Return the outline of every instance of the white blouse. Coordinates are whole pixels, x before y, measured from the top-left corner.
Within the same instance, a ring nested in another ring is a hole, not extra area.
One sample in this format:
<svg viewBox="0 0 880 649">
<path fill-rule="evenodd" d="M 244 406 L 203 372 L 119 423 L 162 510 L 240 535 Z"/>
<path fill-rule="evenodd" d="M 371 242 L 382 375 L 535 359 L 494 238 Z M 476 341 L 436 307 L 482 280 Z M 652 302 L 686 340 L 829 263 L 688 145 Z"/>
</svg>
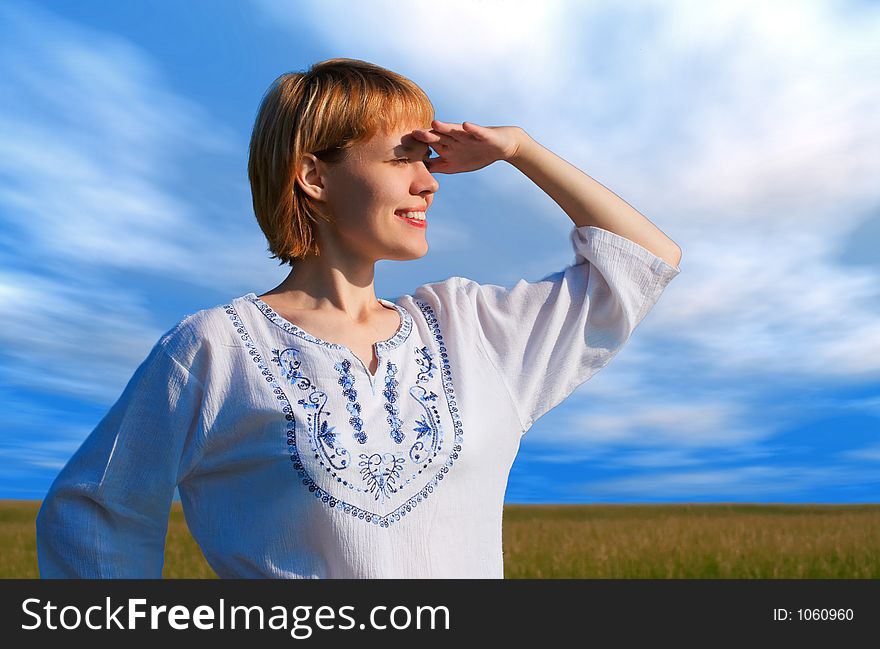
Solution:
<svg viewBox="0 0 880 649">
<path fill-rule="evenodd" d="M 523 432 L 611 360 L 680 270 L 628 239 L 594 226 L 572 228 L 575 263 L 534 283 L 521 280 L 510 289 L 457 277 L 419 287 L 414 293 L 381 303 L 398 311 L 402 322 L 393 337 L 375 344 L 380 366 L 374 376 L 347 347 L 317 338 L 281 317 L 252 293 L 187 316 L 160 338 L 119 398 L 54 480 L 37 517 L 37 549 L 41 577 L 161 578 L 171 501 L 178 485 L 187 524 L 211 566 L 221 578 L 503 578 L 502 523 L 504 492 Z"/>
</svg>

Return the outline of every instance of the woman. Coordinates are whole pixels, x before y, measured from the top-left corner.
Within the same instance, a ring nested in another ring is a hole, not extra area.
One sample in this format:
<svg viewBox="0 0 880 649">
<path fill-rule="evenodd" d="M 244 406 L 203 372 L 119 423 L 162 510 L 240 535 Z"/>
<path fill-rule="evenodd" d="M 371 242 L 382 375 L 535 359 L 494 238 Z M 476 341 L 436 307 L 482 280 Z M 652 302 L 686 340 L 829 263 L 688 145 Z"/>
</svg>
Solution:
<svg viewBox="0 0 880 649">
<path fill-rule="evenodd" d="M 679 271 L 680 248 L 627 203 L 514 127 L 487 127 L 434 121 L 432 104 L 418 86 L 396 73 L 362 61 L 337 58 L 316 64 L 306 73 L 280 75 L 263 99 L 251 140 L 249 170 L 255 212 L 273 257 L 293 267 L 281 285 L 259 296 L 253 292 L 186 317 L 159 339 L 118 400 L 54 481 L 37 518 L 39 567 L 43 577 L 161 577 L 165 536 L 174 488 L 178 485 L 188 526 L 219 577 L 348 578 L 503 577 L 501 524 L 504 490 L 523 432 L 610 361 Z M 374 266 L 379 259 L 408 260 L 425 256 L 438 173 L 472 172 L 499 160 L 513 165 L 548 193 L 571 218 L 574 264 L 537 282 L 519 281 L 511 290 L 456 277 L 423 286 L 393 302 L 375 297 Z"/>
</svg>

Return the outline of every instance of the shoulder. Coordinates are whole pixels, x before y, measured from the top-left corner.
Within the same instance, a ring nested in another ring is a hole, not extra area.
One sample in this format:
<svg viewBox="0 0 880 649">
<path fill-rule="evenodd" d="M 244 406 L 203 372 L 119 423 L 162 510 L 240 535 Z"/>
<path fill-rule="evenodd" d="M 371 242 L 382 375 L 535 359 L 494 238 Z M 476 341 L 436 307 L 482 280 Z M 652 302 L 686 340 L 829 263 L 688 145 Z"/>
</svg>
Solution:
<svg viewBox="0 0 880 649">
<path fill-rule="evenodd" d="M 516 299 L 534 300 L 534 293 L 544 291 L 564 274 L 562 270 L 548 275 L 535 282 L 530 282 L 525 279 L 519 279 L 511 286 L 488 283 L 481 283 L 469 278 L 457 276 L 451 277 L 446 280 L 420 286 L 413 294 L 414 299 L 427 301 L 432 307 L 467 314 L 485 304 L 500 300 L 516 302 Z"/>
<path fill-rule="evenodd" d="M 469 286 L 477 284 L 473 280 L 463 277 L 457 276 L 453 276 L 440 281 L 424 284 L 420 286 L 413 292 L 412 297 L 415 300 L 420 300 L 434 307 L 442 307 L 447 303 L 453 302 L 460 298 L 461 295 L 467 291 Z"/>
<path fill-rule="evenodd" d="M 427 315 L 433 314 L 439 319 L 444 320 L 461 314 L 462 308 L 466 301 L 465 297 L 469 286 L 476 284 L 473 280 L 458 276 L 453 276 L 446 279 L 421 285 L 411 295 L 403 296 L 402 300 L 411 300 L 413 304 Z"/>
<path fill-rule="evenodd" d="M 229 349 L 229 343 L 235 343 L 234 328 L 230 325 L 229 304 L 221 304 L 187 314 L 161 335 L 157 345 L 175 360 L 185 367 L 190 368 L 206 358 L 217 354 Z"/>
</svg>

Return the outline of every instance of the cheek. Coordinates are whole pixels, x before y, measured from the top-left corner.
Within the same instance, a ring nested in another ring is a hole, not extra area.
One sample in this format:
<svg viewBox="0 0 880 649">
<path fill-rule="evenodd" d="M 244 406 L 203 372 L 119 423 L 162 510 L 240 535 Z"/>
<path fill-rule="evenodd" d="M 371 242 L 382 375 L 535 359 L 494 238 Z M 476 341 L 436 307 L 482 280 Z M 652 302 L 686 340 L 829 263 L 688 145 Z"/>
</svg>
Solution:
<svg viewBox="0 0 880 649">
<path fill-rule="evenodd" d="M 335 179 L 330 207 L 336 218 L 338 227 L 348 229 L 360 229 L 374 227 L 385 227 L 388 223 L 384 220 L 405 202 L 401 197 L 400 179 L 393 174 L 376 173 L 370 174 L 348 173 Z"/>
<path fill-rule="evenodd" d="M 370 186 L 361 179 L 356 177 L 348 177 L 341 183 L 337 182 L 333 189 L 328 200 L 328 204 L 334 214 L 341 220 L 349 220 L 355 217 L 360 213 L 362 216 L 364 206 L 370 204 L 374 192 Z"/>
<path fill-rule="evenodd" d="M 395 198 L 382 189 L 371 185 L 360 184 L 352 187 L 340 200 L 335 213 L 337 217 L 337 228 L 356 238 L 361 237 L 367 232 L 371 232 L 375 234 L 387 232 L 389 218 L 396 218 L 392 212 L 401 204 L 399 197 Z"/>
<path fill-rule="evenodd" d="M 402 202 L 399 193 L 395 194 L 390 183 L 381 184 L 374 182 L 373 183 L 360 185 L 357 190 L 355 210 L 359 212 L 362 218 L 380 218 L 391 213 L 400 206 Z M 353 192 L 352 198 L 356 197 Z"/>
</svg>

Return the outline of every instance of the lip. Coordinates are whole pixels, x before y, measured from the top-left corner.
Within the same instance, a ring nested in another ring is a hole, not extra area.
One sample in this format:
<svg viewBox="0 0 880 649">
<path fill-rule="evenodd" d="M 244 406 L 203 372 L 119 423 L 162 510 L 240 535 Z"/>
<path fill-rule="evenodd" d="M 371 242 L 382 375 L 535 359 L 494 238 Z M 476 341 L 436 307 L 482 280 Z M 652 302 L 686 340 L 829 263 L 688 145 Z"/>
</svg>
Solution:
<svg viewBox="0 0 880 649">
<path fill-rule="evenodd" d="M 404 217 L 399 214 L 395 213 L 401 220 L 406 222 L 410 226 L 422 229 L 425 229 L 427 226 L 427 221 L 419 221 L 408 219 Z M 412 211 L 424 212 L 426 210 L 407 210 Z"/>
</svg>

